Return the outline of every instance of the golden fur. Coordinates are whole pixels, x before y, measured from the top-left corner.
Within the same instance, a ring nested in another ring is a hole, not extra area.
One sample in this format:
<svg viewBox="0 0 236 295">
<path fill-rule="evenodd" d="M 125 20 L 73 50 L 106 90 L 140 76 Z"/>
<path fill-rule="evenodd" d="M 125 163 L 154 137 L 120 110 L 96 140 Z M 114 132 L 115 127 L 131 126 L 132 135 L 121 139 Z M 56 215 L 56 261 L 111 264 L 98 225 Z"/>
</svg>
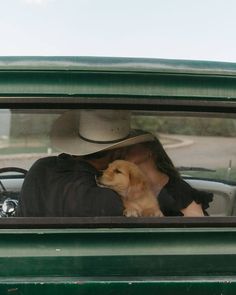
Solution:
<svg viewBox="0 0 236 295">
<path fill-rule="evenodd" d="M 122 160 L 117 160 L 109 164 L 108 168 L 104 171 L 102 176 L 98 180 L 99 183 L 105 186 L 110 188 L 115 191 L 120 195 L 125 209 L 123 213 L 127 217 L 140 217 L 159 216 L 163 216 L 158 204 L 157 200 L 155 196 L 150 189 L 146 177 L 138 167 L 138 166 L 130 162 Z"/>
</svg>

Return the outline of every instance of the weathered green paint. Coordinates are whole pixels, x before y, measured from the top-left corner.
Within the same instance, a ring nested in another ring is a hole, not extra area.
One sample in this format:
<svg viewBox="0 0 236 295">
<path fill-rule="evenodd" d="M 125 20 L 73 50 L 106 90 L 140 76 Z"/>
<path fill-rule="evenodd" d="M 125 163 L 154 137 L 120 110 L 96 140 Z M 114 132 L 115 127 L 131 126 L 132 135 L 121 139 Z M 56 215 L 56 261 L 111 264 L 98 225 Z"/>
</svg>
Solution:
<svg viewBox="0 0 236 295">
<path fill-rule="evenodd" d="M 1 238 L 0 243 L 0 263 L 5 266 L 0 269 L 0 276 L 36 276 L 40 275 L 47 276 L 140 276 L 144 274 L 148 276 L 188 276 L 211 275 L 236 275 L 236 229 L 215 229 L 202 229 L 115 229 L 71 230 L 18 230 L 0 231 Z"/>
<path fill-rule="evenodd" d="M 28 278 L 20 280 L 12 280 L 0 281 L 0 295 L 7 295 L 11 294 L 16 295 L 27 295 L 31 294 L 38 295 L 42 294 L 47 295 L 55 294 L 60 295 L 68 294 L 72 295 L 83 294 L 95 295 L 99 294 L 108 295 L 112 295 L 116 294 L 123 295 L 141 295 L 145 294 L 154 295 L 158 294 L 159 295 L 173 294 L 178 295 L 188 294 L 195 295 L 235 295 L 236 285 L 235 277 L 225 279 L 219 278 L 212 280 L 206 280 L 201 278 L 200 280 L 192 280 L 185 277 L 182 281 L 170 280 L 165 280 L 157 278 L 147 279 L 143 277 L 139 280 L 119 280 L 115 281 L 110 278 L 106 280 L 102 278 L 89 279 L 71 278 L 73 279 L 57 277 L 59 278 L 53 278 L 47 279 L 43 278 L 37 279 Z"/>
<path fill-rule="evenodd" d="M 35 294 L 55 292 L 59 294 L 75 294 L 80 291 L 84 294 L 113 294 L 114 291 L 118 294 L 142 294 L 145 290 L 151 293 L 165 294 L 175 290 L 175 294 L 189 294 L 184 292 L 190 291 L 190 294 L 198 294 L 199 290 L 204 294 L 235 294 L 236 290 L 236 228 L 214 229 L 160 229 L 156 229 L 65 229 L 51 230 L 47 229 L 37 230 L 0 230 L 0 294 L 8 294 L 6 290 L 11 290 L 12 294 Z"/>
<path fill-rule="evenodd" d="M 120 98 L 125 97 L 132 98 L 145 97 L 150 99 L 158 97 L 165 99 L 169 97 L 173 97 L 177 99 L 199 99 L 236 101 L 236 64 L 230 63 L 185 61 L 150 59 L 109 58 L 57 57 L 40 58 L 34 57 L 0 57 L 0 102 L 10 101 L 3 97 L 26 97 L 25 102 L 28 102 L 27 97 L 50 97 L 87 97 L 87 100 L 97 97 L 106 99 L 106 97 Z M 16 99 L 15 102 L 22 102 L 22 99 Z"/>
</svg>

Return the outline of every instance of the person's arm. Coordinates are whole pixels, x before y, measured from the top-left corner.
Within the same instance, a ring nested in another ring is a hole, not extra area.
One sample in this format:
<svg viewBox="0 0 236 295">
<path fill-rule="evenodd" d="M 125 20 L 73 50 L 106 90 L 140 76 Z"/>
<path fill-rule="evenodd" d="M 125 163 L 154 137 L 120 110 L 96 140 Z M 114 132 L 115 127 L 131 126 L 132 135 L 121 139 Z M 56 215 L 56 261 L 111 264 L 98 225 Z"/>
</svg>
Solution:
<svg viewBox="0 0 236 295">
<path fill-rule="evenodd" d="M 85 178 L 79 178 L 75 181 L 66 187 L 66 189 L 64 192 L 65 197 L 64 206 L 64 216 L 123 216 L 123 208 L 121 200 L 117 193 L 108 188 L 98 187 L 93 176 L 89 175 Z"/>
<path fill-rule="evenodd" d="M 184 215 L 184 217 L 203 217 L 204 215 L 201 204 L 198 204 L 194 201 L 192 201 L 187 207 L 181 210 L 181 211 Z"/>
<path fill-rule="evenodd" d="M 92 210 L 94 212 L 95 216 L 122 216 L 123 214 L 123 207 L 122 202 L 120 198 L 117 193 L 108 188 L 104 188 L 98 187 L 94 186 L 96 187 L 91 187 L 87 192 L 87 197 L 92 199 L 93 200 L 91 204 Z"/>
<path fill-rule="evenodd" d="M 45 214 L 45 209 L 46 203 L 45 205 L 42 199 L 42 191 L 43 183 L 41 186 L 39 182 L 40 176 L 42 174 L 40 170 L 41 162 L 43 162 L 43 160 L 37 160 L 27 173 L 22 186 L 19 198 L 19 201 L 17 209 L 16 216 L 21 217 L 35 217 L 44 216 Z"/>
</svg>

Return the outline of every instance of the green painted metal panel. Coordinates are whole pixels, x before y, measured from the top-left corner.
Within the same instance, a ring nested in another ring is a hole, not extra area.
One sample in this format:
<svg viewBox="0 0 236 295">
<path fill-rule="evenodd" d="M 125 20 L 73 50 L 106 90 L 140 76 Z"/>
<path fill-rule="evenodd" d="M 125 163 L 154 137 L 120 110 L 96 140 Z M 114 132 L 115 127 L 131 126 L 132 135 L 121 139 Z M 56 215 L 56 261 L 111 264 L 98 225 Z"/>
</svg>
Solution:
<svg viewBox="0 0 236 295">
<path fill-rule="evenodd" d="M 116 294 L 123 295 L 135 295 L 139 294 L 160 295 L 172 294 L 179 295 L 187 294 L 196 295 L 227 295 L 235 295 L 236 289 L 236 282 L 235 278 L 227 278 L 226 280 L 219 278 L 212 280 L 189 280 L 187 277 L 184 281 L 151 279 L 146 281 L 144 277 L 139 280 L 132 280 L 134 279 L 120 281 L 108 280 L 104 280 L 101 278 L 87 279 L 73 278 L 74 279 L 65 278 L 67 279 L 59 278 L 48 280 L 42 278 L 37 280 L 31 279 L 24 279 L 13 282 L 12 280 L 0 281 L 0 295 L 7 295 L 11 294 L 18 295 L 40 294 L 48 295 L 55 294 L 59 295 L 70 294 L 70 295 L 77 294 L 81 294 L 98 295 L 96 294 L 112 295 Z"/>
<path fill-rule="evenodd" d="M 33 57 L 29 58 L 19 57 L 9 57 L 7 58 L 0 58 L 0 102 L 5 102 L 4 97 L 14 96 L 15 97 L 26 97 L 25 102 L 27 102 L 27 97 L 50 97 L 54 96 L 65 97 L 87 97 L 87 99 L 97 97 L 106 99 L 106 97 L 128 97 L 133 98 L 144 97 L 153 98 L 158 97 L 164 99 L 171 97 L 178 99 L 199 99 L 206 98 L 210 100 L 236 101 L 236 64 L 230 63 L 186 61 L 147 59 L 103 58 L 61 57 L 41 58 Z"/>
<path fill-rule="evenodd" d="M 227 276 L 236 275 L 236 229 L 229 229 L 131 229 L 124 229 L 64 230 L 17 230 L 1 231 L 0 250 L 0 264 L 5 267 L 0 268 L 0 277 L 21 276 L 64 276 L 68 277 L 81 276 L 130 276 L 173 276 Z"/>
<path fill-rule="evenodd" d="M 145 228 L 147 229 L 43 229 L 0 230 L 0 294 L 136 294 L 142 294 L 146 292 L 154 294 L 235 294 L 236 290 L 236 228 L 217 228 L 205 229 L 201 228 L 175 229 Z"/>
<path fill-rule="evenodd" d="M 190 60 L 160 59 L 148 58 L 99 57 L 59 56 L 44 57 L 40 56 L 29 57 L 25 56 L 10 56 L 8 57 L 0 57 L 0 71 L 48 71 L 73 71 L 106 72 L 130 72 L 143 73 L 148 72 L 150 73 L 183 74 L 221 76 L 232 76 L 236 75 L 236 63 Z"/>
</svg>

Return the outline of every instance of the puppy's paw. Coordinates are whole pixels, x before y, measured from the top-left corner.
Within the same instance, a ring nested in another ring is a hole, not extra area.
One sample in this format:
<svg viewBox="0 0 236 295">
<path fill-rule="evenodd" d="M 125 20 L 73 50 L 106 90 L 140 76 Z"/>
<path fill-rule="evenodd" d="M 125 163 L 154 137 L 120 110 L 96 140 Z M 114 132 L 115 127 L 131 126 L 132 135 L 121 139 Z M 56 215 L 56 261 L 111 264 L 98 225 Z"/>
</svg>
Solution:
<svg viewBox="0 0 236 295">
<path fill-rule="evenodd" d="M 127 217 L 139 217 L 139 213 L 136 209 L 130 208 L 128 209 L 126 209 L 123 211 L 123 215 Z"/>
<path fill-rule="evenodd" d="M 154 208 L 147 208 L 149 209 L 144 209 L 142 213 L 142 216 L 145 217 L 163 217 L 163 216 L 162 212 L 158 209 Z"/>
</svg>

